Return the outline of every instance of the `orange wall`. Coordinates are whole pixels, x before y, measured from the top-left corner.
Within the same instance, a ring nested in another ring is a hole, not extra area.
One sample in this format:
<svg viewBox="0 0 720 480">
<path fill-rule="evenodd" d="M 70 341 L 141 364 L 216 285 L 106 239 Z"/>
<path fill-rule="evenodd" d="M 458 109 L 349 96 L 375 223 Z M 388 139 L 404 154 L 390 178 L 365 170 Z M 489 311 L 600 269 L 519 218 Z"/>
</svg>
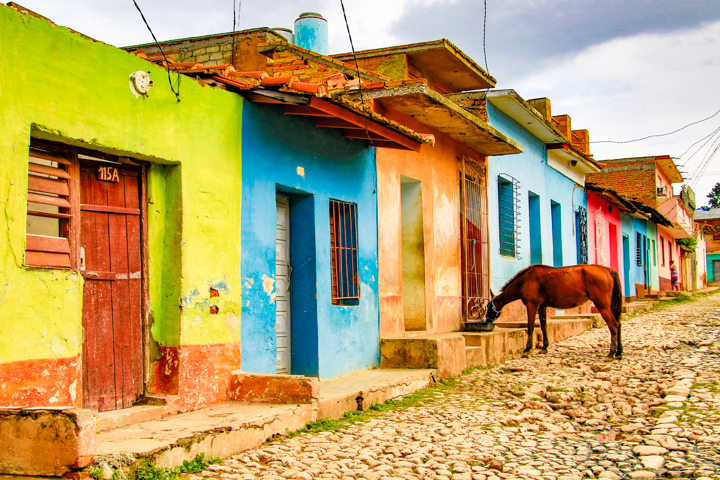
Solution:
<svg viewBox="0 0 720 480">
<path fill-rule="evenodd" d="M 422 182 L 422 198 L 425 254 L 426 329 L 428 333 L 459 331 L 462 318 L 461 279 L 459 170 L 461 166 L 460 159 L 462 155 L 477 161 L 488 161 L 485 157 L 440 133 L 402 114 L 387 110 L 383 113 L 391 119 L 401 122 L 418 132 L 435 134 L 436 146 L 423 145 L 420 152 L 382 148 L 377 148 L 378 190 L 380 322 L 380 333 L 383 338 L 404 334 L 403 302 L 401 222 L 401 176 L 408 177 Z"/>
</svg>

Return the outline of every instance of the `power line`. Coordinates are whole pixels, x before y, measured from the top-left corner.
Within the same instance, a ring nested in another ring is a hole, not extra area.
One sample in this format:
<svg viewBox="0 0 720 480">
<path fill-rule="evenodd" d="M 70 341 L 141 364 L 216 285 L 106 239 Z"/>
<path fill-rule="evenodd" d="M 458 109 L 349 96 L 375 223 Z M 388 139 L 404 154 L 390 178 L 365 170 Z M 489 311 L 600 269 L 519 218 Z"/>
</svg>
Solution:
<svg viewBox="0 0 720 480">
<path fill-rule="evenodd" d="M 708 135 L 695 142 L 686 149 L 686 151 L 681 154 L 678 158 L 682 158 L 692 147 L 704 140 L 714 135 L 720 131 L 720 127 L 716 129 Z"/>
<path fill-rule="evenodd" d="M 154 41 L 165 61 L 167 68 L 168 81 L 170 85 L 171 90 L 175 95 L 179 103 L 180 101 L 180 82 L 181 76 L 179 71 L 177 67 L 172 63 L 168 60 L 162 48 L 159 44 L 144 15 L 136 1 L 137 0 L 133 0 L 134 4 L 141 16 L 146 26 L 151 34 Z M 177 92 L 173 86 L 170 75 L 170 69 L 171 67 L 175 70 L 178 76 L 177 85 Z"/>
<path fill-rule="evenodd" d="M 676 130 L 667 133 L 652 135 L 632 140 L 624 141 L 614 141 L 610 140 L 604 141 L 593 141 L 589 143 L 612 143 L 621 144 L 637 142 L 651 138 L 667 136 L 681 131 L 691 126 L 701 123 L 710 119 L 720 114 L 720 110 L 719 110 L 707 118 L 690 123 Z"/>
<path fill-rule="evenodd" d="M 485 70 L 489 75 L 489 70 L 488 66 L 486 50 L 486 35 L 487 13 L 487 0 L 484 0 L 484 8 L 483 31 L 483 50 L 485 65 Z"/>
<path fill-rule="evenodd" d="M 373 145 L 373 141 L 369 133 L 367 123 L 367 118 L 365 110 L 365 105 L 363 93 L 362 88 L 362 80 L 360 76 L 360 70 L 358 61 L 354 47 L 352 38 L 343 1 L 344 0 L 340 0 L 342 10 L 347 30 L 355 64 L 357 73 L 358 85 L 360 95 L 362 110 L 365 126 L 365 132 L 370 144 Z"/>
</svg>

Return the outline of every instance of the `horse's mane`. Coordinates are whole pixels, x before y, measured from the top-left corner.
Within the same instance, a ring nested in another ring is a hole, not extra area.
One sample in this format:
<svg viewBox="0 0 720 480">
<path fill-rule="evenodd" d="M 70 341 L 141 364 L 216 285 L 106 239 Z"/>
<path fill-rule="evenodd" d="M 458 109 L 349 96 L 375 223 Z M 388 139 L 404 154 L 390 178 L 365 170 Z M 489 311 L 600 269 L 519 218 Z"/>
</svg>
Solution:
<svg viewBox="0 0 720 480">
<path fill-rule="evenodd" d="M 501 292 L 503 291 L 520 277 L 526 273 L 529 269 L 533 267 L 533 265 L 531 265 L 519 271 L 501 288 Z"/>
</svg>

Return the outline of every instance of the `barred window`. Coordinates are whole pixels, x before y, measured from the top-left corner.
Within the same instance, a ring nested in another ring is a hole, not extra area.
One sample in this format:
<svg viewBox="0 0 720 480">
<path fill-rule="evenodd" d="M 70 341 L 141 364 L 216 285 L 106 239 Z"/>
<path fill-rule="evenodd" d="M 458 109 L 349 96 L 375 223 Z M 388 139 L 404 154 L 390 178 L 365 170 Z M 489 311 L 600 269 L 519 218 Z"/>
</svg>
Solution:
<svg viewBox="0 0 720 480">
<path fill-rule="evenodd" d="M 501 255 L 510 256 L 520 258 L 518 241 L 519 237 L 518 233 L 519 225 L 519 182 L 511 176 L 501 173 L 498 177 L 498 201 L 500 248 Z"/>
<path fill-rule="evenodd" d="M 642 234 L 638 232 L 636 232 L 636 242 L 637 246 L 636 251 L 636 263 L 639 267 L 643 265 L 642 260 Z"/>
<path fill-rule="evenodd" d="M 359 270 L 357 232 L 357 204 L 350 203 L 334 200 L 330 200 L 331 258 L 332 284 L 332 303 L 336 305 L 358 305 L 360 296 L 359 281 Z"/>
<path fill-rule="evenodd" d="M 652 240 L 652 248 L 653 262 L 653 266 L 657 266 L 657 259 L 656 244 L 656 240 Z"/>
</svg>

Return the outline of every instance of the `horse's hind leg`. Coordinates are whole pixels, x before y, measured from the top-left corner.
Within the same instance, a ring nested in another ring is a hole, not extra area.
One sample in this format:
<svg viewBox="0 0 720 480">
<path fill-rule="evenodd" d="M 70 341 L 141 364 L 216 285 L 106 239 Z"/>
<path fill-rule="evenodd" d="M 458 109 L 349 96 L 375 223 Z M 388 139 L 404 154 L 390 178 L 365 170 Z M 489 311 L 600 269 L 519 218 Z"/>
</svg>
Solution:
<svg viewBox="0 0 720 480">
<path fill-rule="evenodd" d="M 608 359 L 611 360 L 618 356 L 618 349 L 622 353 L 621 346 L 619 349 L 619 321 L 618 323 L 609 308 L 606 306 L 600 307 L 596 304 L 598 310 L 605 321 L 610 331 L 611 337 L 610 346 L 610 350 L 608 355 Z"/>
<path fill-rule="evenodd" d="M 547 326 L 546 307 L 547 306 L 543 305 L 539 307 L 538 313 L 539 311 L 540 325 L 541 329 L 543 338 L 542 348 L 539 353 L 547 353 L 549 344 L 548 334 L 547 331 Z"/>
<path fill-rule="evenodd" d="M 621 322 L 617 322 L 617 344 L 615 356 L 616 359 L 622 359 L 623 350 L 621 338 Z"/>
<path fill-rule="evenodd" d="M 528 322 L 527 325 L 527 340 L 526 347 L 522 355 L 525 358 L 533 347 L 533 342 L 535 322 L 535 318 L 538 308 L 538 306 L 534 304 L 526 304 Z"/>
</svg>

